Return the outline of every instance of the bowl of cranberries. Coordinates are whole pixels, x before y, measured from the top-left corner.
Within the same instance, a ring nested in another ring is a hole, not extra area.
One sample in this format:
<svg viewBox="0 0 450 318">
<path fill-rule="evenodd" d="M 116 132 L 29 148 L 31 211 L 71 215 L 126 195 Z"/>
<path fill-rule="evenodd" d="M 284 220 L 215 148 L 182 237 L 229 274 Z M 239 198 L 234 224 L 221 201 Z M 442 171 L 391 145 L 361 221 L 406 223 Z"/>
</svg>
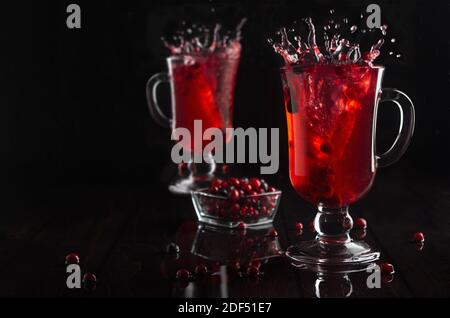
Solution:
<svg viewBox="0 0 450 318">
<path fill-rule="evenodd" d="M 192 199 L 199 221 L 204 223 L 232 228 L 258 227 L 271 224 L 275 216 L 280 200 L 282 192 L 273 187 L 269 186 L 265 180 L 257 178 L 230 178 L 226 179 L 217 179 L 213 180 L 208 188 L 192 192 Z"/>
</svg>

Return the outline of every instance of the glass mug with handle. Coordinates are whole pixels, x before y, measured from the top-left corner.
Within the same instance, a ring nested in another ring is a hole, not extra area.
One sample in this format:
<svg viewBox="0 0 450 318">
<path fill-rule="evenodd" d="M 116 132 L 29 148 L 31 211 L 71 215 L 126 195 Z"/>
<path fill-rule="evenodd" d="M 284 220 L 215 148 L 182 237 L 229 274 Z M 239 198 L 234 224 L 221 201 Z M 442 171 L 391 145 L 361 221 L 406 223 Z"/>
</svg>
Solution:
<svg viewBox="0 0 450 318">
<path fill-rule="evenodd" d="M 206 142 L 194 140 L 194 121 L 201 120 L 202 134 L 207 129 L 212 127 L 221 129 L 224 135 L 226 128 L 232 128 L 233 105 L 235 82 L 240 56 L 240 46 L 237 42 L 238 47 L 233 50 L 222 50 L 207 54 L 175 55 L 167 58 L 169 73 L 158 73 L 151 77 L 147 83 L 146 90 L 148 104 L 150 113 L 156 122 L 165 127 L 171 128 L 173 132 L 178 128 L 188 129 L 191 135 L 191 140 L 180 140 L 182 148 L 190 154 L 191 159 L 187 164 L 189 172 L 187 176 L 181 176 L 168 187 L 171 192 L 182 194 L 188 194 L 193 190 L 204 188 L 214 176 L 215 163 L 211 153 L 207 154 L 206 162 L 194 163 L 194 155 L 201 155 Z M 168 82 L 171 88 L 172 118 L 168 118 L 160 109 L 157 99 L 157 90 L 159 83 Z"/>
<path fill-rule="evenodd" d="M 369 263 L 378 259 L 380 254 L 364 242 L 351 240 L 349 233 L 354 223 L 348 212 L 348 206 L 357 201 L 371 188 L 377 168 L 393 164 L 404 154 L 410 142 L 414 128 L 415 116 L 413 104 L 406 94 L 398 90 L 381 88 L 384 70 L 383 66 L 341 65 L 318 65 L 305 66 L 288 66 L 281 69 L 288 132 L 290 180 L 297 193 L 309 202 L 317 206 L 318 210 L 314 222 L 314 226 L 317 233 L 315 240 L 303 242 L 288 248 L 286 255 L 295 261 L 308 264 L 323 265 L 352 265 Z M 377 112 L 379 104 L 388 101 L 395 103 L 400 110 L 401 118 L 398 136 L 391 148 L 381 155 L 375 154 L 375 143 Z"/>
</svg>

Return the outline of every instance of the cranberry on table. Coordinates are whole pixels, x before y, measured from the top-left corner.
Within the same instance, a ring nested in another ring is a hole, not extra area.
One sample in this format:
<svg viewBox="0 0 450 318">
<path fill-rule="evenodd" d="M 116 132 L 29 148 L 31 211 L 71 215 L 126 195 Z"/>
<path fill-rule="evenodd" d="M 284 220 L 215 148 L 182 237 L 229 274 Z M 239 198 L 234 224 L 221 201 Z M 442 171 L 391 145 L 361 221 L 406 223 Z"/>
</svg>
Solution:
<svg viewBox="0 0 450 318">
<path fill-rule="evenodd" d="M 380 264 L 380 269 L 382 274 L 391 275 L 395 273 L 395 270 L 393 265 L 385 262 Z"/>
<path fill-rule="evenodd" d="M 299 222 L 298 222 L 296 223 L 295 224 L 295 230 L 298 232 L 303 230 L 303 223 Z"/>
<path fill-rule="evenodd" d="M 415 243 L 420 243 L 425 241 L 425 237 L 423 233 L 421 232 L 418 232 L 414 233 L 414 234 L 412 238 L 412 242 Z"/>
<path fill-rule="evenodd" d="M 197 265 L 195 269 L 195 271 L 196 275 L 201 276 L 203 276 L 207 274 L 208 272 L 208 268 L 204 265 Z"/>
<path fill-rule="evenodd" d="M 87 273 L 83 275 L 82 281 L 85 289 L 89 291 L 92 291 L 96 289 L 97 278 L 95 274 L 91 273 Z"/>
<path fill-rule="evenodd" d="M 247 193 L 248 193 L 252 192 L 253 188 L 250 184 L 246 184 L 243 186 L 243 190 Z"/>
<path fill-rule="evenodd" d="M 186 269 L 182 268 L 184 269 L 179 269 L 176 274 L 176 278 L 179 280 L 185 280 L 183 281 L 189 280 L 190 276 L 190 271 Z"/>
<path fill-rule="evenodd" d="M 355 220 L 354 227 L 354 228 L 359 229 L 366 229 L 367 227 L 367 221 L 363 218 L 358 218 Z"/>
<path fill-rule="evenodd" d="M 66 255 L 65 260 L 66 265 L 73 264 L 79 264 L 80 260 L 78 254 L 74 253 L 68 253 L 70 254 Z"/>
</svg>

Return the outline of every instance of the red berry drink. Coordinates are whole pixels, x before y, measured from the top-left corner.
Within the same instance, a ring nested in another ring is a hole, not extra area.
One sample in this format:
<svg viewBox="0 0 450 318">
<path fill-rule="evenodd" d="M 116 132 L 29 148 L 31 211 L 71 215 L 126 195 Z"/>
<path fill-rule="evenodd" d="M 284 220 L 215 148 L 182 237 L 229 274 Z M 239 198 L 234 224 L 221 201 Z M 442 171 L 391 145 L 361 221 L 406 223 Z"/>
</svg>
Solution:
<svg viewBox="0 0 450 318">
<path fill-rule="evenodd" d="M 382 75 L 382 69 L 374 67 L 354 64 L 342 65 L 331 64 L 327 65 L 317 65 L 307 66 L 292 66 L 284 68 L 283 75 L 288 133 L 290 166 L 290 179 L 296 191 L 309 202 L 332 208 L 344 207 L 356 201 L 370 189 L 375 173 L 373 136 L 375 103 L 379 89 L 379 79 Z"/>
<path fill-rule="evenodd" d="M 206 143 L 199 140 L 194 140 L 194 120 L 202 120 L 202 128 L 201 135 L 207 128 L 218 128 L 222 130 L 225 136 L 225 128 L 232 128 L 234 85 L 238 67 L 241 46 L 239 42 L 234 42 L 227 47 L 213 52 L 186 56 L 175 56 L 168 59 L 171 76 L 173 80 L 174 118 L 173 122 L 174 128 L 184 127 L 190 131 L 192 139 L 182 141 L 183 147 L 191 152 L 201 152 Z"/>
</svg>

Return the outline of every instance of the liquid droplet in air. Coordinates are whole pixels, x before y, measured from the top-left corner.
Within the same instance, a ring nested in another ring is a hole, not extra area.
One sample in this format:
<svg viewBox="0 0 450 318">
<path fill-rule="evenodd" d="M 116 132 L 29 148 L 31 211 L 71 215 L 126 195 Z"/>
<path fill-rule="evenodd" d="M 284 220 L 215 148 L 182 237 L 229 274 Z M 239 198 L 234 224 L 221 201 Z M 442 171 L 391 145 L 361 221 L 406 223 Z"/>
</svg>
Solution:
<svg viewBox="0 0 450 318">
<path fill-rule="evenodd" d="M 358 26 L 355 25 L 351 26 L 350 30 L 352 34 L 356 32 L 358 28 L 356 27 Z"/>
<path fill-rule="evenodd" d="M 391 40 L 391 43 L 395 43 L 396 41 L 395 37 L 394 39 L 393 37 Z"/>
</svg>

